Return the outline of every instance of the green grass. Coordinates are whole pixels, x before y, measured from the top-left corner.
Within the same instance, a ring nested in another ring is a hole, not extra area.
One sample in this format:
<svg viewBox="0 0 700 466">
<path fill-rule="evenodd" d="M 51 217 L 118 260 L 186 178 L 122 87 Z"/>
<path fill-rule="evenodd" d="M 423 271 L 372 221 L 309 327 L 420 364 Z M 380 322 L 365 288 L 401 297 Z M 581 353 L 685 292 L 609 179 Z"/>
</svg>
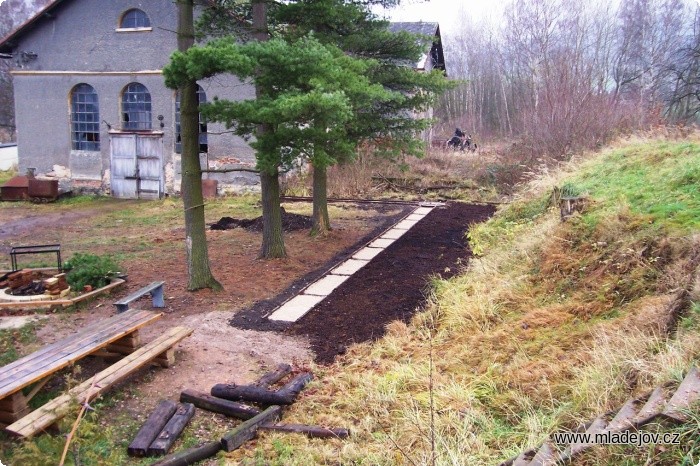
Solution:
<svg viewBox="0 0 700 466">
<path fill-rule="evenodd" d="M 599 204 L 596 209 L 600 217 L 618 209 L 620 205 L 628 206 L 632 213 L 648 216 L 649 223 L 656 223 L 682 234 L 700 228 L 700 144 L 692 142 L 675 143 L 667 142 L 658 144 L 642 144 L 610 152 L 586 165 L 583 170 L 571 179 L 572 183 L 589 194 L 593 201 Z"/>
<path fill-rule="evenodd" d="M 6 365 L 22 356 L 19 346 L 34 343 L 36 340 L 36 331 L 39 327 L 40 323 L 34 322 L 26 325 L 18 329 L 12 329 L 0 330 L 0 366 Z"/>
<path fill-rule="evenodd" d="M 17 175 L 17 171 L 15 170 L 0 170 L 0 186 L 8 181 L 13 177 Z"/>
</svg>

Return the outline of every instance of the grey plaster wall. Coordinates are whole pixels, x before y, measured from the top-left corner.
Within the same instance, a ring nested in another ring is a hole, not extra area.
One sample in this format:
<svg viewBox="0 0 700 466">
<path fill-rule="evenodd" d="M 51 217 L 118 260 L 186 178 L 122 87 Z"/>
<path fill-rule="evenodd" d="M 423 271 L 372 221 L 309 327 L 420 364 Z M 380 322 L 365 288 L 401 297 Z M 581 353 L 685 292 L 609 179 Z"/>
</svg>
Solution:
<svg viewBox="0 0 700 466">
<path fill-rule="evenodd" d="M 61 2 L 50 17 L 39 20 L 20 40 L 18 50 L 35 52 L 37 58 L 23 65 L 23 69 L 49 71 L 135 71 L 147 69 L 160 69 L 167 63 L 170 53 L 178 47 L 175 31 L 177 26 L 177 8 L 172 0 L 149 0 L 145 1 L 123 0 L 72 0 Z M 122 13 L 132 8 L 139 8 L 148 14 L 152 27 L 152 31 L 117 32 Z"/>
<path fill-rule="evenodd" d="M 32 51 L 38 57 L 17 68 L 14 78 L 16 117 L 20 170 L 35 166 L 40 174 L 48 172 L 56 165 L 70 170 L 74 180 L 108 181 L 110 159 L 109 132 L 121 130 L 121 95 L 125 86 L 132 82 L 138 82 L 146 86 L 151 94 L 153 130 L 163 133 L 166 192 L 178 192 L 180 179 L 180 155 L 175 153 L 175 92 L 165 87 L 161 71 L 176 46 L 175 30 L 177 26 L 176 5 L 170 0 L 129 1 L 125 0 L 72 0 L 63 2 L 51 19 L 42 19 L 20 38 L 16 51 Z M 90 84 L 98 94 L 100 117 L 100 152 L 71 151 L 70 94 L 74 86 L 81 83 Z M 221 125 L 209 124 L 208 153 L 202 157 L 203 167 L 226 168 L 237 166 L 255 166 L 254 152 L 244 140 L 228 132 Z M 210 101 L 215 97 L 236 100 L 254 98 L 254 87 L 226 74 L 200 82 Z M 140 8 L 148 14 L 152 25 L 152 31 L 126 32 L 116 31 L 121 14 L 131 8 Z M 241 184 L 245 189 L 260 182 L 255 175 L 238 173 L 218 174 L 208 175 L 224 183 Z"/>
</svg>

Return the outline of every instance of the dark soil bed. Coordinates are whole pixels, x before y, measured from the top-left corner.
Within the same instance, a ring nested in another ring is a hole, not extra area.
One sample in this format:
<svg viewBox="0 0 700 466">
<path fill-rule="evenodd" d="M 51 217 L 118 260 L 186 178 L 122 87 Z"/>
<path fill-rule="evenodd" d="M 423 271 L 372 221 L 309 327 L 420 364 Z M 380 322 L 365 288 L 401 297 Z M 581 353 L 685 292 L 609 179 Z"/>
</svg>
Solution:
<svg viewBox="0 0 700 466">
<path fill-rule="evenodd" d="M 450 277 L 458 273 L 472 254 L 466 243 L 465 234 L 471 224 L 486 221 L 494 212 L 494 207 L 459 203 L 449 203 L 445 207 L 437 208 L 355 274 L 299 321 L 290 325 L 271 324 L 265 317 L 268 313 L 258 308 L 255 314 L 260 317 L 255 319 L 247 312 L 233 318 L 232 325 L 263 330 L 283 330 L 287 333 L 308 336 L 316 356 L 316 361 L 320 363 L 330 363 L 350 345 L 354 343 L 378 339 L 384 334 L 386 325 L 393 320 L 408 321 L 425 304 L 425 290 L 431 277 Z"/>
<path fill-rule="evenodd" d="M 218 221 L 210 226 L 211 230 L 228 230 L 239 227 L 250 231 L 263 232 L 263 217 L 261 216 L 254 219 L 237 219 L 230 217 L 223 217 Z M 313 226 L 313 220 L 311 217 L 297 214 L 289 213 L 288 214 L 282 206 L 281 210 L 282 214 L 282 227 L 283 231 L 288 232 L 309 229 Z"/>
</svg>

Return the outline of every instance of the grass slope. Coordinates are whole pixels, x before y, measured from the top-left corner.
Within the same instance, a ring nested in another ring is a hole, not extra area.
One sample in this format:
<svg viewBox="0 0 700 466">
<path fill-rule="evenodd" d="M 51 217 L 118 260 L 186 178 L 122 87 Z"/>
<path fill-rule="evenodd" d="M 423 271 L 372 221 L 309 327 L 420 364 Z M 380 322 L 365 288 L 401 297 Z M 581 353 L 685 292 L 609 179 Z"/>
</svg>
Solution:
<svg viewBox="0 0 700 466">
<path fill-rule="evenodd" d="M 700 256 L 700 189 L 700 143 L 696 141 L 634 141 L 572 163 L 557 173 L 545 173 L 523 189 L 521 199 L 500 211 L 493 220 L 472 230 L 470 243 L 481 255 L 462 275 L 448 281 L 436 280 L 431 305 L 410 324 L 392 323 L 387 336 L 375 344 L 357 345 L 334 367 L 316 368 L 317 380 L 285 417 L 285 421 L 348 427 L 355 433 L 349 441 L 323 441 L 266 433 L 262 442 L 227 456 L 228 463 L 289 465 L 328 464 L 396 465 L 400 464 L 477 465 L 495 464 L 541 442 L 551 431 L 568 429 L 622 404 L 627 398 L 668 380 L 680 380 L 700 352 L 700 308 L 696 300 L 700 291 L 696 271 Z M 700 458 L 700 416 L 696 422 L 673 428 L 683 435 L 681 446 L 600 447 L 578 460 L 576 464 L 696 464 Z M 562 223 L 550 200 L 555 186 L 587 195 L 589 202 L 583 212 Z M 692 297 L 680 319 L 672 305 L 686 288 Z"/>
</svg>

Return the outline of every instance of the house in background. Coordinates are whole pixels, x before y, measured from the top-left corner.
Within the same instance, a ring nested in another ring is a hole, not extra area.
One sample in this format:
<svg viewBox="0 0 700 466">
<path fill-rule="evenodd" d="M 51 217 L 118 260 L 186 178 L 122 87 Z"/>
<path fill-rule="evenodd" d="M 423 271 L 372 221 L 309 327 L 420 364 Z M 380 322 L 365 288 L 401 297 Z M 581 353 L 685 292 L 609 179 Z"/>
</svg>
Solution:
<svg viewBox="0 0 700 466">
<path fill-rule="evenodd" d="M 170 0 L 55 0 L 24 24 L 0 42 L 0 53 L 12 54 L 16 121 L 20 173 L 33 166 L 38 174 L 50 173 L 60 178 L 62 188 L 79 191 L 110 192 L 114 197 L 135 198 L 157 198 L 180 190 L 179 104 L 176 92 L 165 87 L 162 69 L 177 46 L 177 5 Z M 244 140 L 229 133 L 219 124 L 202 125 L 200 139 L 202 166 L 217 169 L 252 167 L 255 163 L 254 152 Z M 199 81 L 199 96 L 202 101 L 218 96 L 231 100 L 254 98 L 254 88 L 230 75 Z M 230 172 L 204 175 L 219 180 L 220 184 L 241 190 L 255 187 L 260 181 L 254 173 Z"/>
<path fill-rule="evenodd" d="M 165 87 L 162 70 L 177 47 L 177 4 L 171 0 L 54 0 L 11 34 L 0 41 L 0 54 L 12 55 L 19 167 L 21 174 L 32 166 L 38 175 L 58 176 L 62 190 L 108 193 L 121 198 L 158 198 L 180 190 L 181 168 L 178 97 L 176 92 Z M 228 170 L 254 167 L 255 153 L 244 140 L 230 133 L 221 125 L 201 122 L 200 127 L 200 155 L 203 168 L 218 171 L 204 174 L 205 178 L 216 179 L 223 191 L 239 191 L 259 188 L 259 177 L 254 173 Z M 229 75 L 219 75 L 199 82 L 198 94 L 201 102 L 217 97 L 231 100 L 250 99 L 255 97 L 254 87 Z M 435 43 L 417 67 L 427 71 L 445 66 L 437 23 L 396 23 L 393 27 L 437 37 Z"/>
<path fill-rule="evenodd" d="M 433 38 L 433 41 L 428 46 L 419 60 L 414 66 L 417 71 L 422 72 L 429 72 L 433 70 L 440 70 L 447 74 L 445 63 L 444 54 L 441 38 L 439 24 L 435 22 L 424 22 L 400 22 L 390 23 L 389 28 L 391 32 L 399 32 L 404 31 L 409 33 Z M 431 127 L 422 132 L 422 139 L 429 145 L 433 139 L 433 129 Z M 424 112 L 415 115 L 418 118 L 423 118 L 432 119 L 434 115 L 433 108 L 429 108 Z"/>
</svg>

